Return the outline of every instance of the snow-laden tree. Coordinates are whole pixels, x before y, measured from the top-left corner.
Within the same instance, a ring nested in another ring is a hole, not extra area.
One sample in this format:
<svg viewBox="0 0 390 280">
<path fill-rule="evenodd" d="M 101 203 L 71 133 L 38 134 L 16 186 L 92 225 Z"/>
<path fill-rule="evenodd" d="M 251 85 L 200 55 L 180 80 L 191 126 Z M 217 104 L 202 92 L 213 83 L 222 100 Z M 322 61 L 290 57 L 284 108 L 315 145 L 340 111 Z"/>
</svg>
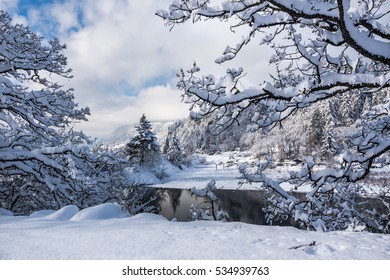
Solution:
<svg viewBox="0 0 390 280">
<path fill-rule="evenodd" d="M 141 192 L 133 189 L 127 182 L 124 172 L 129 163 L 120 151 L 111 150 L 98 145 L 81 132 L 73 131 L 75 122 L 84 121 L 89 113 L 89 108 L 79 109 L 74 100 L 73 89 L 65 89 L 54 81 L 55 77 L 72 78 L 71 71 L 67 66 L 67 60 L 63 53 L 65 46 L 60 44 L 58 40 L 47 41 L 23 25 L 13 24 L 7 13 L 0 10 L 0 207 L 10 210 L 16 214 L 26 214 L 43 209 L 58 209 L 66 205 L 73 204 L 83 208 L 110 201 L 126 204 L 128 211 L 135 211 L 128 203 L 136 205 L 142 196 Z"/>
<path fill-rule="evenodd" d="M 245 72 L 242 67 L 226 70 L 226 76 L 218 78 L 211 74 L 202 76 L 196 63 L 190 68 L 179 73 L 178 88 L 183 90 L 184 101 L 190 103 L 193 117 L 200 118 L 210 114 L 217 114 L 216 123 L 223 129 L 235 123 L 248 108 L 261 108 L 253 119 L 252 130 L 262 129 L 266 133 L 298 111 L 308 108 L 321 101 L 339 98 L 343 93 L 356 92 L 369 95 L 387 93 L 390 86 L 390 48 L 389 3 L 381 0 L 316 0 L 312 1 L 278 0 L 227 0 L 223 1 L 205 0 L 176 0 L 171 2 L 169 9 L 157 11 L 157 15 L 164 19 L 167 25 L 172 27 L 190 20 L 215 19 L 231 22 L 231 30 L 245 26 L 249 33 L 235 46 L 227 46 L 222 56 L 215 60 L 220 64 L 235 59 L 255 37 L 260 39 L 262 44 L 274 49 L 275 53 L 269 60 L 279 70 L 273 82 L 266 82 L 250 87 L 241 82 Z M 308 157 L 302 171 L 292 174 L 289 181 L 298 187 L 309 183 L 313 189 L 301 201 L 281 188 L 279 181 L 268 178 L 264 173 L 264 165 L 259 166 L 258 171 L 250 172 L 245 168 L 240 169 L 249 181 L 258 182 L 278 195 L 270 200 L 269 219 L 279 216 L 292 217 L 308 228 L 320 230 L 345 229 L 353 220 L 384 232 L 389 232 L 389 217 L 373 215 L 359 208 L 353 199 L 356 195 L 355 183 L 367 176 L 375 159 L 390 150 L 390 95 L 386 97 L 369 111 L 365 112 L 356 124 L 356 131 L 350 134 L 346 146 L 338 153 L 339 165 L 317 170 L 315 160 Z"/>
<path fill-rule="evenodd" d="M 28 27 L 18 24 L 13 24 L 8 14 L 0 10 L 0 195 L 2 207 L 11 209 L 28 196 L 23 205 L 39 208 L 40 203 L 52 201 L 54 205 L 61 206 L 68 201 L 72 200 L 81 187 L 77 171 L 79 165 L 89 161 L 93 162 L 89 148 L 89 139 L 82 133 L 75 132 L 72 128 L 75 122 L 84 121 L 89 113 L 89 108 L 77 108 L 72 89 L 66 89 L 52 80 L 58 77 L 71 78 L 71 70 L 67 66 L 67 60 L 63 53 L 65 47 L 56 39 L 47 42 L 44 38 L 31 31 Z"/>
<path fill-rule="evenodd" d="M 307 142 L 306 144 L 308 148 L 308 152 L 312 154 L 313 155 L 318 153 L 320 145 L 324 138 L 324 132 L 325 122 L 322 114 L 318 108 L 316 108 L 311 115 L 310 124 L 308 128 L 308 135 Z"/>
<path fill-rule="evenodd" d="M 130 160 L 131 161 L 142 165 L 147 164 L 151 164 L 159 158 L 160 154 L 160 150 L 157 139 L 156 135 L 152 132 L 152 126 L 150 122 L 146 117 L 144 113 L 139 122 L 136 126 L 136 134 L 129 142 L 126 147 L 126 153 Z"/>
<path fill-rule="evenodd" d="M 168 160 L 169 160 L 179 167 L 180 167 L 183 161 L 183 153 L 180 146 L 180 142 L 176 134 L 177 133 L 173 133 L 171 137 L 169 142 L 169 146 L 167 150 L 167 156 Z"/>
</svg>

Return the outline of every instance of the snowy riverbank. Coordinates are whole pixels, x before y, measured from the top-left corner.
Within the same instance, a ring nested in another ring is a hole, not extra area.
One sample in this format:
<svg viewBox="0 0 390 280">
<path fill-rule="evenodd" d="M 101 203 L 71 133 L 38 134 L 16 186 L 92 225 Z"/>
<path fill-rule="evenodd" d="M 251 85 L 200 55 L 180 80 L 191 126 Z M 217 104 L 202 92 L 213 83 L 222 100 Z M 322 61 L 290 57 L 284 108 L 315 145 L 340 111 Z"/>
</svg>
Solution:
<svg viewBox="0 0 390 280">
<path fill-rule="evenodd" d="M 55 212 L 40 212 L 28 217 L 0 215 L 0 259 L 14 259 L 31 260 L 54 259 L 58 260 L 69 259 L 180 259 L 333 259 L 379 259 L 390 260 L 390 235 L 376 234 L 364 232 L 334 232 L 326 233 L 302 231 L 291 227 L 261 226 L 235 222 L 229 223 L 200 221 L 190 222 L 171 222 L 158 215 L 150 214 L 141 214 L 131 217 L 122 211 L 120 206 L 115 204 L 105 204 L 79 211 L 73 205 Z"/>
<path fill-rule="evenodd" d="M 254 259 L 366 259 L 379 259 L 390 260 L 390 235 L 376 234 L 364 232 L 331 232 L 327 233 L 303 231 L 292 227 L 265 226 L 234 222 L 227 223 L 206 221 L 180 222 L 171 222 L 159 215 L 145 214 L 130 216 L 116 204 L 104 204 L 79 211 L 76 206 L 68 206 L 57 211 L 40 211 L 28 216 L 12 216 L 6 211 L 0 211 L 0 259 L 6 260 L 13 259 L 29 260 L 34 259 L 54 259 L 58 260 L 77 259 L 163 259 L 167 260 L 183 259 L 240 259 L 245 260 Z M 210 180 L 216 180 L 218 189 L 237 189 L 240 176 L 237 167 L 241 160 L 248 162 L 249 159 L 236 154 L 233 165 L 229 162 L 232 158 L 227 154 L 205 157 L 205 161 L 177 172 L 172 172 L 171 176 L 153 187 L 186 189 L 194 187 L 203 189 Z M 283 176 L 283 172 L 287 172 L 287 166 L 272 170 L 276 176 Z M 257 189 L 254 185 L 245 184 L 241 189 Z"/>
</svg>

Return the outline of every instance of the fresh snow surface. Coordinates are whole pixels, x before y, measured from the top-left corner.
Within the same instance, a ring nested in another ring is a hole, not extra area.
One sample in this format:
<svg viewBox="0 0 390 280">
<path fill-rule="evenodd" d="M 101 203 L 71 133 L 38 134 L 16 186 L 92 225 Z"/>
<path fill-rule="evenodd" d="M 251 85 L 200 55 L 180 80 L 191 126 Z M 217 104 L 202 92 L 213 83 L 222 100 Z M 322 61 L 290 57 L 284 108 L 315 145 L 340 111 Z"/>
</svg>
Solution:
<svg viewBox="0 0 390 280">
<path fill-rule="evenodd" d="M 334 232 L 326 233 L 302 231 L 292 227 L 262 226 L 233 222 L 229 223 L 205 221 L 183 222 L 170 222 L 161 216 L 153 214 L 141 214 L 129 217 L 117 204 L 108 203 L 75 212 L 75 206 L 68 206 L 45 216 L 42 210 L 39 215 L 23 216 L 10 216 L 0 215 L 0 259 L 21 259 L 25 260 L 38 259 L 53 259 L 57 260 L 68 259 L 169 259 L 302 259 L 390 259 L 390 235 L 375 234 L 363 232 Z M 309 246 L 315 241 L 315 246 Z"/>
<path fill-rule="evenodd" d="M 221 165 L 219 170 L 217 165 L 207 164 L 209 165 L 200 165 L 192 167 L 185 168 L 184 170 L 174 174 L 159 184 L 152 185 L 153 187 L 162 188 L 189 189 L 194 187 L 198 189 L 203 189 L 211 180 L 215 180 L 217 183 L 216 187 L 222 189 L 235 189 L 239 188 L 240 175 L 238 169 L 234 166 L 223 169 Z M 245 185 L 242 189 L 256 189 L 254 186 Z"/>
<path fill-rule="evenodd" d="M 155 164 L 156 165 L 151 167 L 149 166 L 140 166 L 133 168 L 129 168 L 125 170 L 128 185 L 149 185 L 158 184 L 162 181 L 157 177 L 169 177 L 176 173 L 177 173 L 181 170 L 178 167 L 166 159 L 162 158 L 159 162 Z"/>
<path fill-rule="evenodd" d="M 177 172 L 171 172 L 169 177 L 154 184 L 153 187 L 171 189 L 189 189 L 193 188 L 202 189 L 212 180 L 216 180 L 216 188 L 230 190 L 257 190 L 261 188 L 261 183 L 247 183 L 240 173 L 238 167 L 242 164 L 253 164 L 257 161 L 245 152 L 226 152 L 221 154 L 211 155 L 198 155 L 198 162 Z M 302 166 L 293 164 L 288 162 L 278 164 L 275 168 L 268 168 L 263 172 L 271 179 L 281 180 L 289 178 L 291 172 L 297 172 L 301 170 Z M 290 191 L 306 193 L 312 190 L 310 184 L 301 185 L 297 190 L 295 186 L 288 182 L 283 182 L 279 185 L 286 191 Z M 381 168 L 373 168 L 370 177 L 388 177 L 390 173 L 390 166 L 386 165 Z M 381 186 L 369 185 L 364 187 L 368 193 L 373 192 L 375 193 L 379 191 Z M 315 170 L 320 170 L 326 167 L 322 165 L 318 165 Z"/>
<path fill-rule="evenodd" d="M 120 204 L 108 203 L 81 210 L 72 204 L 57 211 L 49 210 L 38 211 L 28 216 L 13 216 L 12 212 L 0 208 L 0 259 L 156 259 L 298 259 L 381 259 L 390 260 L 390 235 L 386 235 L 363 232 L 331 232 L 327 233 L 303 231 L 292 227 L 264 226 L 234 222 L 229 223 L 206 221 L 180 222 L 171 222 L 159 215 L 145 214 L 130 216 L 122 210 Z M 203 189 L 210 181 L 215 180 L 217 188 L 236 189 L 241 179 L 237 167 L 240 163 L 251 162 L 250 157 L 240 154 L 225 153 L 220 155 L 207 156 L 196 164 L 181 171 L 169 172 L 171 176 L 154 187 L 189 189 L 193 187 Z M 290 170 L 299 167 L 289 166 L 280 166 L 270 171 L 269 176 L 276 178 L 286 176 Z M 256 189 L 255 185 L 244 184 L 240 189 Z M 292 187 L 286 184 L 286 190 Z"/>
<path fill-rule="evenodd" d="M 101 220 L 115 218 L 121 218 L 128 217 L 129 215 L 123 211 L 122 207 L 119 205 L 115 203 L 105 203 L 107 204 L 103 204 L 84 209 L 80 211 L 75 213 L 71 216 L 68 218 L 73 221 L 94 220 Z"/>
<path fill-rule="evenodd" d="M 197 155 L 198 162 L 189 167 L 184 168 L 182 171 L 174 173 L 168 178 L 164 180 L 159 184 L 155 184 L 154 187 L 161 188 L 189 189 L 193 188 L 202 189 L 212 180 L 216 180 L 216 187 L 220 189 L 240 189 L 255 190 L 257 187 L 246 184 L 240 187 L 239 182 L 243 180 L 238 168 L 239 165 L 250 161 L 250 159 L 243 156 L 239 153 L 228 152 L 215 155 L 202 155 L 204 154 Z"/>
<path fill-rule="evenodd" d="M 168 178 L 157 184 L 154 184 L 153 187 L 162 188 L 189 189 L 193 188 L 202 189 L 212 180 L 216 180 L 216 188 L 230 190 L 258 190 L 260 185 L 258 184 L 247 184 L 249 183 L 239 184 L 245 181 L 237 168 L 242 164 L 250 164 L 256 161 L 244 153 L 236 152 L 226 152 L 215 155 L 199 155 L 204 158 L 204 161 L 187 168 L 179 172 L 174 173 Z M 267 171 L 267 175 L 274 179 L 279 178 L 287 178 L 290 171 L 298 171 L 300 167 L 298 166 L 281 166 L 277 168 Z M 295 187 L 287 182 L 282 184 L 282 187 L 288 191 Z M 300 188 L 300 191 L 306 192 L 310 190 L 309 185 L 305 188 Z"/>
</svg>

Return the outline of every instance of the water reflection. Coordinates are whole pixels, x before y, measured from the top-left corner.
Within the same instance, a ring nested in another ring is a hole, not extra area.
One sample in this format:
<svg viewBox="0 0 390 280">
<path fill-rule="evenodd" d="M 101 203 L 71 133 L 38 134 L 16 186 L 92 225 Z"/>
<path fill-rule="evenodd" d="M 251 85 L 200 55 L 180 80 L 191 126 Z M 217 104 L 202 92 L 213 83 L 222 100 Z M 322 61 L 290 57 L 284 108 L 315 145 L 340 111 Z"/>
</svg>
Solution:
<svg viewBox="0 0 390 280">
<path fill-rule="evenodd" d="M 217 211 L 222 210 L 228 213 L 230 217 L 230 221 L 238 221 L 255 224 L 265 224 L 265 215 L 262 209 L 266 204 L 259 191 L 246 191 L 224 190 L 216 190 L 215 192 L 219 199 L 214 206 Z M 190 221 L 191 219 L 190 208 L 192 204 L 199 208 L 207 208 L 209 205 L 204 198 L 193 196 L 189 190 L 181 189 L 155 189 L 153 195 L 158 198 L 153 202 L 154 206 L 158 209 L 158 213 L 170 220 L 175 218 L 179 221 Z"/>
<path fill-rule="evenodd" d="M 218 198 L 215 207 L 216 211 L 222 210 L 228 213 L 230 217 L 230 221 L 237 221 L 254 224 L 262 225 L 266 224 L 265 214 L 262 209 L 266 207 L 266 203 L 263 192 L 258 190 L 219 190 L 214 191 Z M 160 214 L 169 220 L 175 219 L 178 221 L 192 221 L 190 210 L 192 203 L 198 208 L 208 208 L 210 205 L 205 198 L 193 196 L 189 190 L 183 189 L 167 189 L 145 188 L 146 193 L 148 193 L 148 197 L 152 196 L 156 198 L 152 203 Z M 380 213 L 386 213 L 383 204 L 380 200 L 371 198 L 357 198 L 358 203 L 362 208 L 375 209 Z M 288 221 L 283 221 L 277 225 L 299 226 L 292 220 Z M 293 195 L 299 199 L 304 199 L 305 193 L 293 193 Z M 275 221 L 273 224 L 276 225 Z"/>
</svg>

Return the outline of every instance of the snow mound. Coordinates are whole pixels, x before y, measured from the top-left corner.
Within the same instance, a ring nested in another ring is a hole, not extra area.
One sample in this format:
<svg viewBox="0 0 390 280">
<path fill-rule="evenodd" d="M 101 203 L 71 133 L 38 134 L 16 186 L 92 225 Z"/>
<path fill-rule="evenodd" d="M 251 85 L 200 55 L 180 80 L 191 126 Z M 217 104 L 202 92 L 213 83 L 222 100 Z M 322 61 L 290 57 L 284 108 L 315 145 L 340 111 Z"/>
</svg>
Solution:
<svg viewBox="0 0 390 280">
<path fill-rule="evenodd" d="M 116 218 L 122 218 L 129 217 L 129 214 L 125 211 L 122 208 L 119 204 L 115 203 L 106 203 L 104 204 L 103 204 L 84 209 L 80 211 L 71 218 L 70 220 L 74 221 L 91 220 L 100 220 Z"/>
<path fill-rule="evenodd" d="M 6 216 L 14 216 L 12 212 L 3 208 L 0 208 L 0 217 L 1 215 Z"/>
<path fill-rule="evenodd" d="M 30 217 L 44 217 L 52 214 L 56 212 L 55 210 L 39 210 L 41 211 L 32 212 L 34 213 L 30 214 Z"/>
<path fill-rule="evenodd" d="M 47 218 L 52 219 L 64 221 L 69 220 L 73 217 L 79 212 L 79 208 L 77 206 L 73 205 L 68 205 L 53 213 L 47 216 Z"/>
<path fill-rule="evenodd" d="M 159 165 L 156 166 L 151 169 L 154 174 L 158 174 L 158 177 L 161 179 L 169 177 L 181 171 L 181 169 L 168 160 L 163 158 L 160 162 Z"/>
<path fill-rule="evenodd" d="M 161 180 L 169 177 L 181 171 L 181 169 L 166 159 L 162 158 L 155 162 L 151 165 L 141 165 L 134 167 L 125 169 L 126 183 L 130 186 L 138 186 L 153 185 L 161 183 Z"/>
<path fill-rule="evenodd" d="M 137 167 L 137 168 L 126 169 L 125 172 L 126 179 L 126 183 L 131 186 L 138 186 L 149 185 L 158 184 L 160 181 L 154 173 L 149 169 L 141 167 Z"/>
<path fill-rule="evenodd" d="M 133 221 L 137 221 L 148 222 L 146 221 L 154 222 L 165 221 L 169 221 L 161 215 L 149 213 L 141 213 L 131 217 L 132 222 Z"/>
</svg>

